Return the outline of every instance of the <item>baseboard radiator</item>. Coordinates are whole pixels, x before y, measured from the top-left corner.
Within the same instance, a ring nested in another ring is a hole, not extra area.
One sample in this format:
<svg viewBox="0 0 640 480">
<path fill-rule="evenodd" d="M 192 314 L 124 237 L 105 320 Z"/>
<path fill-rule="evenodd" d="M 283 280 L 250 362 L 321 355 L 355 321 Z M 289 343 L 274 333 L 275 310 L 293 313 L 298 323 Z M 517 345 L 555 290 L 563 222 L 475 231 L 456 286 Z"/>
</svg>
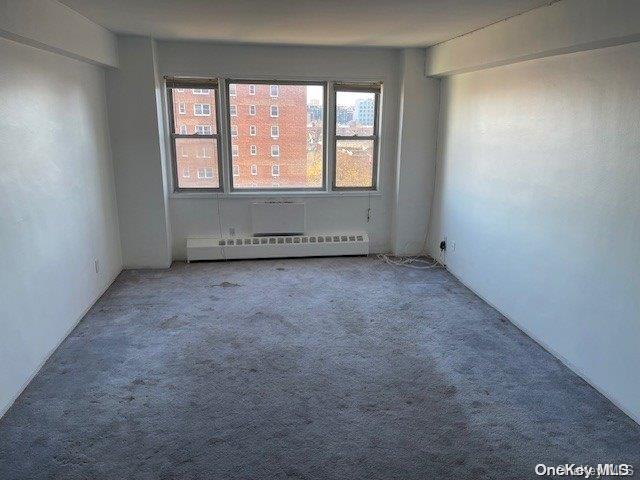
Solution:
<svg viewBox="0 0 640 480">
<path fill-rule="evenodd" d="M 365 233 L 302 235 L 234 238 L 222 238 L 206 236 L 192 237 L 187 238 L 187 261 L 271 258 L 365 255 L 369 255 L 369 236 Z"/>
</svg>

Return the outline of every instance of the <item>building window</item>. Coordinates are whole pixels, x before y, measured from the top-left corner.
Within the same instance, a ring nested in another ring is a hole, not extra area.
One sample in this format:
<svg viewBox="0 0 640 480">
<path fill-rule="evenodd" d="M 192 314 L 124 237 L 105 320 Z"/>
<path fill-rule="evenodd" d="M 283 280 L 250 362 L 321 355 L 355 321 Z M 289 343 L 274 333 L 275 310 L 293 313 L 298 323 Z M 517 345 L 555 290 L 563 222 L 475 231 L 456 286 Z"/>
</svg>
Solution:
<svg viewBox="0 0 640 480">
<path fill-rule="evenodd" d="M 212 126 L 210 125 L 196 125 L 195 128 L 195 133 L 198 135 L 212 135 Z"/>
<path fill-rule="evenodd" d="M 184 93 L 185 91 L 185 89 L 179 89 L 181 88 L 175 90 L 180 93 Z"/>
<path fill-rule="evenodd" d="M 168 130 L 170 135 L 172 149 L 173 187 L 176 191 L 205 190 L 218 192 L 221 188 L 218 172 L 220 172 L 219 137 L 217 131 L 218 120 L 215 107 L 217 83 L 213 81 L 196 82 L 192 80 L 168 79 L 166 84 L 170 123 Z M 179 101 L 178 91 L 185 91 L 196 94 L 212 96 L 206 100 L 210 103 L 195 103 L 191 112 L 184 101 Z M 198 117 L 208 117 L 205 124 L 197 124 Z M 197 175 L 197 182 L 191 177 L 192 169 Z M 190 134 L 189 124 L 194 125 L 193 134 Z M 197 157 L 198 169 L 190 162 L 195 162 Z"/>
<path fill-rule="evenodd" d="M 234 138 L 235 137 L 238 135 L 238 129 L 237 125 L 231 125 L 231 134 Z"/>
<path fill-rule="evenodd" d="M 376 188 L 378 165 L 378 135 L 380 86 L 365 87 L 361 86 L 337 85 L 335 89 L 336 107 L 334 121 L 335 129 L 334 146 L 334 169 L 333 188 L 338 190 L 342 189 L 357 190 L 372 190 Z M 345 112 L 349 112 L 350 122 L 344 123 Z"/>
<path fill-rule="evenodd" d="M 237 106 L 235 105 L 230 105 L 229 108 L 230 116 L 237 116 Z"/>
<path fill-rule="evenodd" d="M 250 85 L 249 86 L 249 94 L 251 95 L 255 95 L 256 91 L 256 86 L 252 84 Z"/>
<path fill-rule="evenodd" d="M 236 96 L 237 92 L 237 88 L 236 84 L 230 84 L 229 87 L 229 94 L 232 96 Z"/>
<path fill-rule="evenodd" d="M 251 164 L 251 175 L 256 176 L 258 173 L 257 165 L 253 164 L 252 166 Z"/>
<path fill-rule="evenodd" d="M 278 165 L 272 165 L 271 170 L 272 177 L 273 176 L 279 176 L 280 174 L 280 166 Z"/>
<path fill-rule="evenodd" d="M 198 169 L 197 174 L 198 178 L 201 179 L 212 179 L 214 176 L 213 168 L 209 167 L 204 167 L 206 168 Z"/>
<path fill-rule="evenodd" d="M 233 170 L 232 168 L 233 176 L 239 176 L 240 174 L 240 166 L 238 165 L 233 165 Z"/>
<path fill-rule="evenodd" d="M 210 116 L 211 114 L 211 105 L 209 104 L 198 103 L 194 104 L 194 115 L 197 116 Z"/>
<path fill-rule="evenodd" d="M 237 82 L 230 80 L 229 84 L 241 89 L 243 94 L 268 95 L 278 95 L 269 103 L 258 104 L 257 99 L 245 102 L 252 119 L 241 129 L 248 128 L 249 136 L 244 129 L 238 140 L 239 150 L 237 156 L 230 151 L 231 164 L 240 166 L 255 163 L 259 165 L 255 158 L 268 158 L 277 159 L 282 171 L 278 180 L 284 190 L 323 190 L 326 185 L 325 133 L 324 102 L 326 95 L 326 82 L 273 82 L 267 83 L 248 79 Z M 273 179 L 269 172 L 270 165 L 265 165 L 259 172 L 252 176 L 245 174 L 235 178 L 230 173 L 231 191 L 254 190 L 273 190 Z M 281 150 L 274 139 L 280 139 L 281 130 L 286 138 L 286 148 Z M 279 103 L 292 107 L 280 116 Z M 235 113 L 229 108 L 229 125 Z M 235 103 L 234 99 L 227 97 L 227 104 Z M 271 141 L 262 143 L 262 136 Z M 289 116 L 289 111 L 298 113 Z M 259 136 L 257 130 L 259 125 L 261 130 Z"/>
<path fill-rule="evenodd" d="M 238 157 L 239 153 L 239 150 L 238 145 L 232 145 L 232 156 L 234 157 Z"/>
</svg>

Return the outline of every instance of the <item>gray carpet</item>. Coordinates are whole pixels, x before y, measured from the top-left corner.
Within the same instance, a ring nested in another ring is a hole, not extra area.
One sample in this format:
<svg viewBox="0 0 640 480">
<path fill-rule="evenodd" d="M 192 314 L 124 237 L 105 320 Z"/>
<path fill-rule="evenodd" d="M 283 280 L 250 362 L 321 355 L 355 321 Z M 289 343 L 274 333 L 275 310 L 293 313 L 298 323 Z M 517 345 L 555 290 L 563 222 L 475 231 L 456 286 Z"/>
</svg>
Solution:
<svg viewBox="0 0 640 480">
<path fill-rule="evenodd" d="M 373 257 L 176 264 L 168 271 L 125 271 L 76 328 L 0 422 L 0 479 L 74 478 L 111 479 L 436 479 L 535 478 L 535 464 L 626 462 L 640 468 L 640 427 L 451 276 L 444 270 L 418 271 L 385 265 Z"/>
</svg>

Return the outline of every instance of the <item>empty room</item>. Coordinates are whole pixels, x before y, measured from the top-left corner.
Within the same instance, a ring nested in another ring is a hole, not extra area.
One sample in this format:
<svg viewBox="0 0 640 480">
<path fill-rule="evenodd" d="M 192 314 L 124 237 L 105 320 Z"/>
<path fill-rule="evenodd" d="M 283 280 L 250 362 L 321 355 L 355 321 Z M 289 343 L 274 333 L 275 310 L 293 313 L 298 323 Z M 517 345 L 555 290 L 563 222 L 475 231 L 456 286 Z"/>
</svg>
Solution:
<svg viewBox="0 0 640 480">
<path fill-rule="evenodd" d="M 640 476 L 640 0 L 267 0 L 0 0 L 0 479 L 319 479 L 453 479 L 607 478 Z"/>
</svg>

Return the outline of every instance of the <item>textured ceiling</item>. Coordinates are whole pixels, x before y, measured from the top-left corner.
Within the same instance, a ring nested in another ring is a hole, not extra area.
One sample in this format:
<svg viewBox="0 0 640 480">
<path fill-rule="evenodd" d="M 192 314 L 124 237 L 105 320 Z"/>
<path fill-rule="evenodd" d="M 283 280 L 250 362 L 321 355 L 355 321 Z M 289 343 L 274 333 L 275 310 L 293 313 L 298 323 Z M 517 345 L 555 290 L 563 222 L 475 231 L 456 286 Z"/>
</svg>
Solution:
<svg viewBox="0 0 640 480">
<path fill-rule="evenodd" d="M 166 39 L 275 44 L 404 47 L 431 45 L 546 4 L 548 0 L 229 0 L 59 0 L 63 3 L 95 22 L 115 32 L 151 36 L 160 39 Z"/>
</svg>

